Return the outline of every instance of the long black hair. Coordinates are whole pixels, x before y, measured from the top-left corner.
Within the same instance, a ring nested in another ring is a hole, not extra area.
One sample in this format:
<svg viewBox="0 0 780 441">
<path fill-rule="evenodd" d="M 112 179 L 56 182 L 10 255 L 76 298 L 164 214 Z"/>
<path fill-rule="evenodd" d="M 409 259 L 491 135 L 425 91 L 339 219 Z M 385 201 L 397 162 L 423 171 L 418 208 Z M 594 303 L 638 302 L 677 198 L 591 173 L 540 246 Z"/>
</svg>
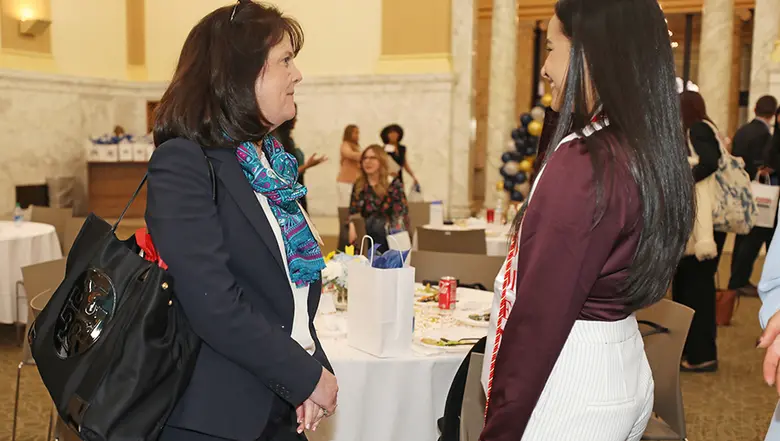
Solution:
<svg viewBox="0 0 780 441">
<path fill-rule="evenodd" d="M 694 218 L 693 180 L 686 158 L 685 142 L 681 125 L 679 98 L 676 89 L 675 65 L 667 26 L 657 0 L 559 0 L 555 7 L 555 14 L 561 22 L 564 34 L 571 40 L 570 62 L 565 82 L 564 97 L 556 130 L 549 145 L 555 147 L 567 134 L 583 129 L 594 115 L 588 109 L 586 97 L 593 96 L 597 108 L 610 119 L 607 136 L 617 138 L 622 151 L 615 153 L 601 135 L 588 137 L 584 140 L 595 171 L 597 214 L 593 225 L 599 222 L 604 211 L 604 174 L 611 171 L 617 155 L 624 159 L 639 191 L 642 202 L 642 232 L 625 286 L 626 303 L 636 309 L 658 302 L 664 296 L 691 232 Z M 548 160 L 554 148 L 547 148 Z"/>
</svg>

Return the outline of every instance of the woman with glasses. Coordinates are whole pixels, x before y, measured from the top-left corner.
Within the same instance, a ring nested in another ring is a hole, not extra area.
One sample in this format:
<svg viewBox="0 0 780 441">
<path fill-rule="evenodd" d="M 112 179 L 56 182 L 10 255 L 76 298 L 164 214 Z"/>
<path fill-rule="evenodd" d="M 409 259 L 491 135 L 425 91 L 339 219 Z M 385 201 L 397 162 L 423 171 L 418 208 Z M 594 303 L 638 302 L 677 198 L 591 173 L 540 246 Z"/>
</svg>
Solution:
<svg viewBox="0 0 780 441">
<path fill-rule="evenodd" d="M 389 230 L 395 228 L 402 228 L 408 225 L 408 208 L 402 182 L 397 178 L 390 177 L 388 171 L 388 156 L 380 145 L 371 145 L 364 150 L 361 156 L 361 170 L 353 189 L 349 210 L 350 217 L 349 228 L 349 241 L 354 244 L 363 238 L 358 238 L 354 221 L 355 217 L 362 217 L 365 221 L 367 234 L 373 239 L 375 244 L 381 245 L 380 252 L 389 249 L 387 235 Z"/>
<path fill-rule="evenodd" d="M 176 72 L 157 109 L 154 131 L 156 149 L 149 163 L 146 222 L 152 238 L 173 279 L 175 294 L 193 330 L 203 341 L 189 384 L 163 428 L 159 441 L 255 440 L 274 441 L 305 440 L 304 429 L 314 430 L 321 419 L 335 411 L 338 386 L 313 324 L 321 292 L 321 270 L 325 267 L 315 231 L 299 205 L 307 189 L 297 182 L 298 163 L 270 133 L 295 116 L 294 91 L 302 76 L 293 61 L 304 40 L 300 25 L 273 7 L 244 0 L 233 6 L 222 7 L 207 15 L 192 29 L 183 46 Z"/>
</svg>

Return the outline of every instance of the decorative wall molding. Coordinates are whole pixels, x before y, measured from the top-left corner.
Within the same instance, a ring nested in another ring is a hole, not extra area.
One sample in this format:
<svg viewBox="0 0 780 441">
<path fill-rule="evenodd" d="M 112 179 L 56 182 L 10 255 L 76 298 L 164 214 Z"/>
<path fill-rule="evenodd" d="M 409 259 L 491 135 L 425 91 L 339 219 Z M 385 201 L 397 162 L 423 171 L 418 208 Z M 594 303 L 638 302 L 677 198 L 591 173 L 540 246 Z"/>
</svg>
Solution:
<svg viewBox="0 0 780 441">
<path fill-rule="evenodd" d="M 159 99 L 167 86 L 167 82 L 130 81 L 96 78 L 80 77 L 38 72 L 6 69 L 0 69 L 0 89 L 9 88 L 38 91 L 77 93 L 98 93 L 114 96 L 131 96 L 140 98 Z M 310 93 L 325 87 L 339 86 L 341 88 L 354 88 L 382 86 L 387 88 L 414 87 L 426 90 L 445 90 L 450 88 L 455 76 L 449 72 L 439 74 L 394 74 L 306 77 L 296 90 L 302 94 Z"/>
</svg>

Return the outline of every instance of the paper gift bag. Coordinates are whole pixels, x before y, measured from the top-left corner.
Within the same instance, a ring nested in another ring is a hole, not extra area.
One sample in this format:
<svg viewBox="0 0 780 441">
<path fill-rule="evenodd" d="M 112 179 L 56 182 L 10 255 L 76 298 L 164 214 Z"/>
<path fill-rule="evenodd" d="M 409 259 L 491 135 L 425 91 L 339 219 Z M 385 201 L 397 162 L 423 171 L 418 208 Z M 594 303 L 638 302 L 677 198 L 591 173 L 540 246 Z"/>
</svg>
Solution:
<svg viewBox="0 0 780 441">
<path fill-rule="evenodd" d="M 751 182 L 751 189 L 754 200 L 758 208 L 758 215 L 754 226 L 768 228 L 773 228 L 774 226 L 778 208 L 778 198 L 780 195 L 780 187 L 771 185 L 760 182 L 762 176 L 757 176 L 756 180 Z M 769 181 L 768 176 L 765 180 Z"/>
<path fill-rule="evenodd" d="M 408 354 L 412 343 L 414 320 L 414 285 L 415 271 L 413 267 L 390 269 L 378 269 L 363 260 L 356 260 L 348 263 L 348 345 L 377 357 L 394 357 Z M 368 258 L 373 262 L 373 255 Z"/>
</svg>

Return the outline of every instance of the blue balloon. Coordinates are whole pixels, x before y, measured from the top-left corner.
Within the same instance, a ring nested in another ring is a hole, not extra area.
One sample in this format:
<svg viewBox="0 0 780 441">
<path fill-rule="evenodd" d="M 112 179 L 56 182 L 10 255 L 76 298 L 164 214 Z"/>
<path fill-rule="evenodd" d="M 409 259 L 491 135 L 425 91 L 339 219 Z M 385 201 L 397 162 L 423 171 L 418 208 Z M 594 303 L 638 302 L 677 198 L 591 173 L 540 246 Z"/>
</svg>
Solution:
<svg viewBox="0 0 780 441">
<path fill-rule="evenodd" d="M 527 138 L 523 138 L 525 139 L 517 139 L 513 142 L 515 142 L 515 147 L 518 152 L 522 152 L 525 150 L 527 143 Z"/>
<path fill-rule="evenodd" d="M 537 151 L 537 147 L 535 146 L 529 146 L 524 149 L 524 153 L 526 156 L 530 156 L 535 155 Z"/>
<path fill-rule="evenodd" d="M 511 136 L 514 141 L 525 139 L 527 135 L 527 131 L 526 129 L 521 127 L 522 128 L 517 128 L 512 131 Z"/>
<path fill-rule="evenodd" d="M 515 182 L 509 179 L 505 179 L 504 184 L 504 190 L 509 192 L 513 191 L 514 187 L 516 184 Z"/>
<path fill-rule="evenodd" d="M 527 176 L 525 172 L 518 172 L 514 177 L 514 182 L 517 184 L 521 184 L 527 181 Z"/>
<path fill-rule="evenodd" d="M 509 152 L 505 152 L 504 154 L 503 152 L 501 159 L 503 163 L 505 163 L 512 160 L 512 154 Z"/>
<path fill-rule="evenodd" d="M 510 197 L 511 200 L 517 202 L 522 202 L 524 198 L 523 199 L 523 195 L 520 192 L 516 191 L 512 191 Z"/>
<path fill-rule="evenodd" d="M 520 121 L 523 127 L 527 128 L 528 125 L 534 120 L 530 113 L 526 113 L 522 115 L 521 114 Z"/>
</svg>

